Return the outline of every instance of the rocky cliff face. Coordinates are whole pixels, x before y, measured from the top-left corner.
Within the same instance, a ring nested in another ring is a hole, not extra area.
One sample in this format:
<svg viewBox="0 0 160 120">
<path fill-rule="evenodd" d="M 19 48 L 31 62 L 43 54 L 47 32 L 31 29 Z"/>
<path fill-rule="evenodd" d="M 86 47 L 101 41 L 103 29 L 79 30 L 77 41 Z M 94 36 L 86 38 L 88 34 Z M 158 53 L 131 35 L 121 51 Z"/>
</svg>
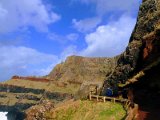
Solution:
<svg viewBox="0 0 160 120">
<path fill-rule="evenodd" d="M 152 64 L 156 62 L 156 61 L 159 62 L 160 50 L 160 39 L 159 41 L 160 33 L 160 1 L 158 0 L 143 0 L 143 2 L 141 6 L 140 7 L 139 13 L 136 25 L 134 30 L 131 36 L 129 44 L 124 53 L 120 55 L 120 57 L 118 60 L 117 66 L 114 71 L 113 73 L 106 81 L 105 87 L 109 86 L 108 85 L 108 83 L 112 86 L 117 87 L 115 86 L 119 83 L 125 84 L 126 81 L 134 76 L 139 72 L 142 70 L 149 69 L 151 69 L 147 67 L 152 67 Z"/>
<path fill-rule="evenodd" d="M 119 57 L 111 58 L 90 58 L 78 56 L 71 56 L 67 58 L 65 62 L 57 65 L 50 73 L 47 77 L 47 78 L 56 80 L 61 81 L 65 81 L 75 83 L 73 82 L 82 83 L 85 81 L 93 81 L 91 82 L 100 81 L 104 81 L 106 76 L 107 76 L 110 74 L 111 74 L 115 67 L 117 62 L 117 58 Z"/>
<path fill-rule="evenodd" d="M 145 118 L 148 120 L 154 120 L 152 119 L 159 120 L 160 118 L 159 112 L 160 110 L 160 102 L 159 104 L 160 98 L 160 44 L 160 0 L 143 0 L 142 4 L 140 7 L 139 14 L 138 16 L 136 25 L 130 39 L 129 45 L 127 47 L 124 53 L 121 54 L 119 59 L 118 60 L 117 65 L 113 73 L 110 77 L 106 78 L 106 80 L 104 84 L 103 94 L 105 94 L 108 87 L 112 87 L 116 91 L 118 87 L 128 88 L 132 88 L 133 92 L 134 100 L 135 103 L 139 104 L 140 109 L 140 113 L 148 113 Z M 143 114 L 141 117 L 144 116 Z"/>
</svg>

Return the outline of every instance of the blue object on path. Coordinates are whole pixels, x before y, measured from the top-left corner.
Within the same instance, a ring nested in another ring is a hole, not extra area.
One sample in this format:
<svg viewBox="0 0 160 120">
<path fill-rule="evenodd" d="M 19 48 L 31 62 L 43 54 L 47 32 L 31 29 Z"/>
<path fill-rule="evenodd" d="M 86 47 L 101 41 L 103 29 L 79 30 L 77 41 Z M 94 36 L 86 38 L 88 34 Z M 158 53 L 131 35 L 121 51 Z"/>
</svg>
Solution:
<svg viewBox="0 0 160 120">
<path fill-rule="evenodd" d="M 110 97 L 113 96 L 113 90 L 111 88 L 107 88 L 106 93 L 106 95 Z"/>
</svg>

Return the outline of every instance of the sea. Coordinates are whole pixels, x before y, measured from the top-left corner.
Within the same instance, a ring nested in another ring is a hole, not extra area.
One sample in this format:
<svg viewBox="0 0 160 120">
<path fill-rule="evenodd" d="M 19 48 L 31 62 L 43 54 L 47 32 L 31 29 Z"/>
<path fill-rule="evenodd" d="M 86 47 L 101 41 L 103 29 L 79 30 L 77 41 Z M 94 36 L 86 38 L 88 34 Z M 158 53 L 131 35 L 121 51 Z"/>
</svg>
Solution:
<svg viewBox="0 0 160 120">
<path fill-rule="evenodd" d="M 0 120 L 7 120 L 7 115 L 6 117 L 7 113 L 8 112 L 0 112 Z"/>
</svg>

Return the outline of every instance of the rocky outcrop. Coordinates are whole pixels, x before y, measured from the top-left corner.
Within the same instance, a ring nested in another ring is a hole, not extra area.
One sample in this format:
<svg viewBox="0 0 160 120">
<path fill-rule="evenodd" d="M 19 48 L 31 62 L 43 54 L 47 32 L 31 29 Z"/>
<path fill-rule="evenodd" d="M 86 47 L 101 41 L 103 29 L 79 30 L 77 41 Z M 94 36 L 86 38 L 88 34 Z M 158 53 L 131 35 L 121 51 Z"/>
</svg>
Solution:
<svg viewBox="0 0 160 120">
<path fill-rule="evenodd" d="M 115 89 L 119 83 L 124 84 L 125 84 L 127 80 L 128 80 L 138 73 L 144 69 L 149 66 L 152 67 L 152 64 L 159 61 L 160 51 L 160 43 L 159 39 L 160 33 L 160 1 L 156 0 L 143 0 L 143 2 L 140 8 L 136 25 L 134 30 L 131 36 L 129 44 L 126 49 L 124 53 L 121 54 L 119 59 L 118 60 L 117 65 L 112 75 L 106 79 L 104 86 L 106 88 L 109 86 L 113 86 Z"/>
<path fill-rule="evenodd" d="M 65 81 L 73 83 L 82 83 L 85 81 L 93 81 L 91 82 L 98 81 L 104 81 L 105 77 L 109 75 L 115 67 L 117 62 L 117 58 L 119 57 L 111 58 L 90 58 L 78 56 L 71 56 L 67 58 L 65 62 L 57 65 L 50 73 L 47 77 L 47 78 L 56 80 L 61 81 Z"/>
<path fill-rule="evenodd" d="M 49 119 L 45 117 L 47 112 L 48 112 L 56 106 L 53 104 L 54 103 L 47 100 L 46 100 L 44 101 L 43 101 L 35 106 L 33 106 L 27 110 L 26 111 L 26 116 L 25 120 L 39 120 L 44 119 L 42 120 L 46 120 Z"/>
<path fill-rule="evenodd" d="M 140 8 L 136 25 L 130 39 L 129 45 L 127 47 L 124 53 L 121 54 L 118 60 L 117 65 L 114 71 L 110 76 L 106 78 L 106 80 L 104 84 L 103 94 L 106 94 L 107 87 L 111 87 L 116 93 L 119 87 L 120 88 L 132 88 L 133 90 L 134 102 L 138 104 L 140 106 L 139 111 L 139 116 L 141 120 L 143 116 L 145 115 L 141 113 L 149 113 L 145 116 L 146 118 L 144 119 L 151 120 L 159 120 L 160 118 L 159 112 L 160 110 L 160 102 L 159 104 L 160 98 L 160 64 L 160 1 L 158 0 L 143 0 L 142 4 Z"/>
<path fill-rule="evenodd" d="M 99 90 L 101 88 L 106 77 L 107 76 L 108 76 L 112 73 L 115 68 L 117 61 L 117 60 L 119 56 L 112 58 L 93 58 L 77 56 L 71 56 L 67 58 L 66 61 L 56 66 L 55 67 L 46 78 L 48 79 L 52 79 L 56 81 L 61 81 L 66 82 L 70 84 L 76 84 L 81 86 L 79 90 L 76 92 L 75 97 L 76 99 L 81 98 L 87 98 L 88 96 L 90 86 L 94 84 L 96 87 L 97 85 Z"/>
</svg>

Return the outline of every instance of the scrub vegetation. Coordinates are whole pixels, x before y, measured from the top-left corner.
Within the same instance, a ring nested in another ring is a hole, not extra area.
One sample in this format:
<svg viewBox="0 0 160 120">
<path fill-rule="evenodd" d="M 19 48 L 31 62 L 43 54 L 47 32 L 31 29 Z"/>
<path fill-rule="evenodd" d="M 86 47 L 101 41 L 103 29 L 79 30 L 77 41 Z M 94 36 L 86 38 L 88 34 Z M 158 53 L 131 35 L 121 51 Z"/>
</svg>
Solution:
<svg viewBox="0 0 160 120">
<path fill-rule="evenodd" d="M 113 104 L 112 102 L 106 102 L 106 103 L 90 101 L 82 101 L 78 100 L 80 101 L 76 101 L 69 103 L 64 103 L 58 107 L 56 108 L 51 110 L 45 114 L 46 116 L 46 118 L 53 120 L 87 120 L 119 120 L 124 118 L 126 114 L 125 110 L 124 110 L 122 105 L 117 103 Z"/>
</svg>

